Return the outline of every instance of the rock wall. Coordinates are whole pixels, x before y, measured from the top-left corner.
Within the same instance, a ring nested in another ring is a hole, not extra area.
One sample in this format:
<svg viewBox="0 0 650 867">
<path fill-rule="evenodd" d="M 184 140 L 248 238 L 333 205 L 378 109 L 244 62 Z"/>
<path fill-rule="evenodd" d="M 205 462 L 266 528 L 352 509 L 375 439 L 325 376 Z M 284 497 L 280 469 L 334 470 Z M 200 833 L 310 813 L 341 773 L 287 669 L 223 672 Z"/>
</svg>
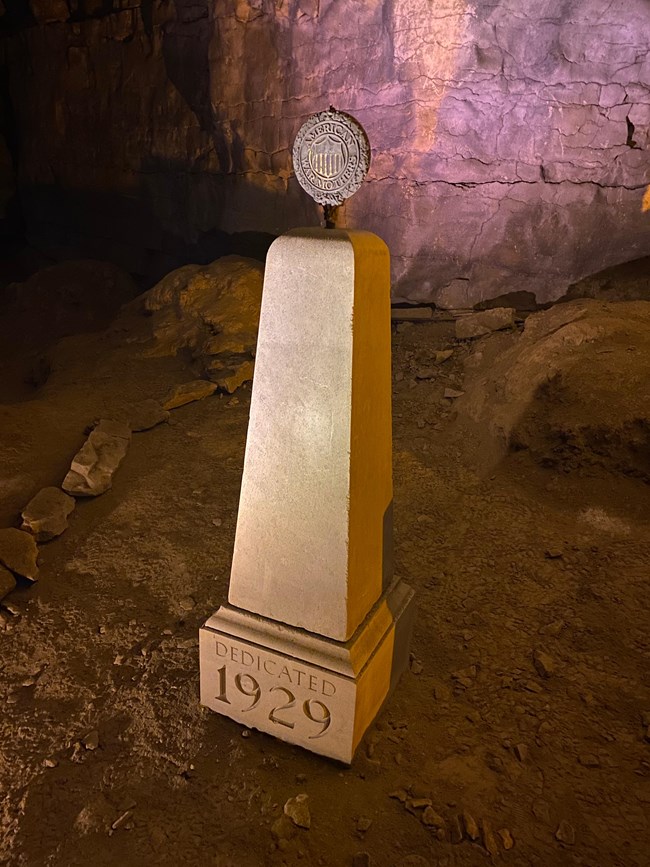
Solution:
<svg viewBox="0 0 650 867">
<path fill-rule="evenodd" d="M 374 149 L 369 180 L 340 214 L 343 223 L 375 230 L 389 243 L 393 255 L 394 297 L 461 307 L 512 291 L 530 290 L 543 302 L 561 296 L 569 283 L 610 265 L 650 254 L 650 214 L 642 211 L 643 194 L 650 180 L 650 3 L 645 0 L 346 0 L 68 0 L 32 0 L 29 11 L 13 0 L 6 11 L 2 61 L 6 91 L 18 128 L 16 161 L 22 210 L 31 240 L 39 246 L 110 258 L 151 280 L 185 261 L 209 261 L 222 252 L 260 253 L 272 236 L 298 224 L 317 224 L 320 215 L 298 187 L 291 169 L 290 144 L 307 115 L 332 105 L 355 114 L 366 128 Z"/>
</svg>

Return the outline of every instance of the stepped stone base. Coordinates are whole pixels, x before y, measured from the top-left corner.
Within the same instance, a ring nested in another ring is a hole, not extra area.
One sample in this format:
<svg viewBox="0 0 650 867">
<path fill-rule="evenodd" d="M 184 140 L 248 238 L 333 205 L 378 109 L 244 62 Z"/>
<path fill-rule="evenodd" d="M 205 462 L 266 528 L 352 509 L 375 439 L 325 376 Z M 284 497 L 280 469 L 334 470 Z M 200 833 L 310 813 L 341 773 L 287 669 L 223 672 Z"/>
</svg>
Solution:
<svg viewBox="0 0 650 867">
<path fill-rule="evenodd" d="M 201 704 L 241 723 L 312 751 L 349 764 L 359 743 L 408 663 L 408 648 L 414 613 L 413 591 L 402 582 L 396 582 L 380 599 L 348 642 L 338 642 L 228 606 L 221 607 L 200 629 Z"/>
</svg>

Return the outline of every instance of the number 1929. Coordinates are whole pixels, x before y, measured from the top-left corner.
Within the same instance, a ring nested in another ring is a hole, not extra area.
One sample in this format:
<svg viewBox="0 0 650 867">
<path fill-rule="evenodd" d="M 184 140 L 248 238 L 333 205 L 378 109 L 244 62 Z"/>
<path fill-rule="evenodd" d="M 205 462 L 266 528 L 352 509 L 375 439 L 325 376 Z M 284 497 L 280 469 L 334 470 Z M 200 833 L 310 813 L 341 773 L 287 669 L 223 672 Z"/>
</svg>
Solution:
<svg viewBox="0 0 650 867">
<path fill-rule="evenodd" d="M 306 719 L 320 727 L 315 734 L 309 735 L 309 739 L 321 738 L 327 731 L 331 723 L 331 711 L 321 700 L 307 699 L 302 704 L 302 712 Z M 290 690 L 283 686 L 275 686 L 268 689 L 269 693 L 283 693 L 286 701 L 273 707 L 268 715 L 268 719 L 275 724 L 294 729 L 296 723 L 291 718 L 290 714 L 288 719 L 285 713 L 296 706 L 296 698 Z M 247 673 L 237 673 L 234 678 L 234 686 L 240 694 L 251 699 L 252 703 L 240 710 L 244 712 L 252 710 L 258 705 L 262 697 L 262 689 L 256 678 Z M 227 694 L 227 668 L 225 664 L 218 670 L 219 680 L 219 693 L 215 696 L 216 700 L 231 704 Z"/>
</svg>

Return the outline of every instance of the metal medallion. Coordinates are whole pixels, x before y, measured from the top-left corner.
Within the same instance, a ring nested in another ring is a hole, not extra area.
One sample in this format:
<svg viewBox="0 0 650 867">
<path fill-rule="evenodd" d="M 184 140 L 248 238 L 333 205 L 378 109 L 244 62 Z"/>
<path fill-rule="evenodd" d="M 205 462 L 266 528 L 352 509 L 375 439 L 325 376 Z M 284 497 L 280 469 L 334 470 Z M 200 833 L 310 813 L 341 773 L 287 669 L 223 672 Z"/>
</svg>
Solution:
<svg viewBox="0 0 650 867">
<path fill-rule="evenodd" d="M 332 208 L 339 206 L 359 189 L 368 171 L 370 163 L 370 145 L 362 126 L 350 115 L 332 108 L 311 116 L 298 131 L 293 148 L 293 165 L 296 176 L 303 189 L 319 204 Z"/>
</svg>

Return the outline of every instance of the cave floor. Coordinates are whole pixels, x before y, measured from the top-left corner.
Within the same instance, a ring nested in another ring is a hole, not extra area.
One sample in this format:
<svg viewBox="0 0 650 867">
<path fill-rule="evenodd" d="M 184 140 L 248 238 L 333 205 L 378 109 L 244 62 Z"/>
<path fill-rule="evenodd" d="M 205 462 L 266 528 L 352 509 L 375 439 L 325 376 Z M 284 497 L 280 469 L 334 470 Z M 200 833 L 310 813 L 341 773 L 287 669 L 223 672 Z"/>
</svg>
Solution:
<svg viewBox="0 0 650 867">
<path fill-rule="evenodd" d="M 395 572 L 417 590 L 418 607 L 410 669 L 364 740 L 350 769 L 307 753 L 199 707 L 197 628 L 226 598 L 251 391 L 206 399 L 173 411 L 170 423 L 136 435 L 108 494 L 79 503 L 65 535 L 40 547 L 40 580 L 7 596 L 0 645 L 0 784 L 2 788 L 0 862 L 19 865 L 268 865 L 483 865 L 493 857 L 514 865 L 573 865 L 639 867 L 650 864 L 650 751 L 641 718 L 650 723 L 647 611 L 649 568 L 648 486 L 640 480 L 543 468 L 524 451 L 501 457 L 484 432 L 461 422 L 443 388 L 463 389 L 465 347 L 457 351 L 440 376 L 419 381 L 409 372 L 413 355 L 450 346 L 451 323 L 426 323 L 394 330 Z M 109 416 L 126 402 L 165 395 L 170 386 L 195 377 L 182 359 L 141 359 L 122 332 L 67 337 L 48 353 L 49 377 L 38 389 L 21 393 L 17 366 L 1 368 L 10 399 L 0 406 L 3 469 L 2 526 L 15 525 L 20 508 L 41 485 L 59 484 L 92 419 Z M 303 791 L 308 794 L 312 826 L 278 842 L 270 832 L 286 801 Z M 577 519 L 585 508 L 605 506 L 625 524 L 626 533 L 617 535 Z M 446 840 L 421 821 L 424 810 L 409 801 L 426 798 L 446 822 Z M 479 839 L 454 842 L 457 815 L 472 815 L 483 830 Z M 532 662 L 539 651 L 547 655 L 548 678 Z M 93 729 L 99 733 L 96 748 L 88 750 L 82 741 Z"/>
</svg>

